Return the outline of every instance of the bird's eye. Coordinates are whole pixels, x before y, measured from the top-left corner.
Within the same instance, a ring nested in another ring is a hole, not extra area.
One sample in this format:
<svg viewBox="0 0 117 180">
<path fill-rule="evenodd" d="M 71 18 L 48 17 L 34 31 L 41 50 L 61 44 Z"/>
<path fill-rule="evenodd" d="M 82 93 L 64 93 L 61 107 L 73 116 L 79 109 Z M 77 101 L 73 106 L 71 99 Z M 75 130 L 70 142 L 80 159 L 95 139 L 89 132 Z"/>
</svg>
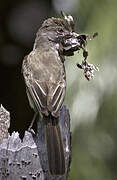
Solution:
<svg viewBox="0 0 117 180">
<path fill-rule="evenodd" d="M 63 33 L 63 29 L 61 28 L 59 28 L 58 31 L 59 33 Z"/>
</svg>

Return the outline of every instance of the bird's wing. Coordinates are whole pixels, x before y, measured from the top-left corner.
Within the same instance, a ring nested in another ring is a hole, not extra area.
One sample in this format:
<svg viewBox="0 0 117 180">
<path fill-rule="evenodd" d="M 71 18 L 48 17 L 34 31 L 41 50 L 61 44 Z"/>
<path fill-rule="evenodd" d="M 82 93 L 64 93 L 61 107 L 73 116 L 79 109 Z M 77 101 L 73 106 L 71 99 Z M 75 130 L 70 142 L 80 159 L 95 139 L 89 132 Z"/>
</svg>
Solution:
<svg viewBox="0 0 117 180">
<path fill-rule="evenodd" d="M 40 111 L 46 115 L 48 115 L 47 104 L 47 91 L 46 84 L 42 82 L 38 82 L 37 80 L 33 79 L 34 80 L 30 82 L 30 86 L 28 86 L 28 91 L 30 95 L 37 110 L 38 111 Z"/>
<path fill-rule="evenodd" d="M 55 56 L 52 56 L 52 52 L 51 55 L 49 58 L 52 63 L 52 68 L 48 64 L 48 67 L 43 66 L 41 66 L 45 68 L 45 71 L 43 69 L 39 69 L 35 74 L 35 70 L 33 69 L 33 65 L 29 63 L 29 59 L 26 57 L 23 62 L 23 73 L 27 88 L 27 92 L 29 100 L 31 106 L 38 111 L 41 111 L 43 114 L 48 115 L 50 111 L 52 115 L 56 117 L 59 115 L 59 111 L 64 100 L 66 84 L 65 85 L 64 74 L 64 69 L 62 70 L 61 71 L 62 67 L 58 67 L 58 63 Z M 43 74 L 48 77 L 46 81 L 45 82 L 45 78 L 41 78 L 37 76 L 39 74 Z M 44 57 L 44 61 L 46 58 L 47 57 Z M 54 58 L 53 60 L 52 62 L 52 58 Z M 57 66 L 56 63 L 57 62 Z M 49 71 L 49 75 L 48 73 Z"/>
<path fill-rule="evenodd" d="M 64 80 L 62 81 L 64 82 L 60 82 L 53 84 L 50 82 L 51 90 L 50 88 L 48 92 L 48 96 L 47 105 L 49 110 L 52 114 L 52 115 L 56 117 L 60 114 L 59 113 L 61 106 L 63 103 L 65 95 L 66 88 L 66 84 Z"/>
<path fill-rule="evenodd" d="M 47 87 L 45 82 L 39 82 L 35 76 L 34 77 L 34 73 L 32 69 L 31 65 L 28 60 L 28 56 L 27 55 L 24 59 L 22 67 L 22 70 L 26 85 L 26 89 L 30 105 L 35 111 L 40 111 L 46 115 L 48 115 L 47 106 Z"/>
</svg>

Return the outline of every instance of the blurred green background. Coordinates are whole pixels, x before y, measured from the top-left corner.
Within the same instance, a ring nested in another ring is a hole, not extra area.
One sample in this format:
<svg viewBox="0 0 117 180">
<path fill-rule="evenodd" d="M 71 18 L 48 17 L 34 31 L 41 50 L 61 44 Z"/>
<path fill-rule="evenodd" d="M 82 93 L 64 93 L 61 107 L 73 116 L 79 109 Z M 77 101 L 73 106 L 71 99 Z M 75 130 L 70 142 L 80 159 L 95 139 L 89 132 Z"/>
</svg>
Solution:
<svg viewBox="0 0 117 180">
<path fill-rule="evenodd" d="M 100 35 L 93 40 L 88 42 L 87 48 L 89 53 L 88 62 L 97 65 L 100 69 L 100 71 L 95 73 L 94 79 L 89 82 L 85 79 L 82 71 L 76 67 L 76 63 L 83 61 L 82 52 L 78 53 L 76 52 L 74 57 L 65 58 L 67 59 L 65 63 L 67 76 L 67 93 L 65 103 L 69 109 L 71 117 L 72 139 L 72 160 L 69 180 L 117 180 L 117 101 L 117 34 L 116 36 L 117 28 L 117 0 L 44 0 L 23 0 L 17 1 L 13 0 L 9 1 L 1 0 L 0 3 L 0 80 L 0 101 L 6 109 L 10 111 L 11 115 L 11 127 L 9 131 L 18 130 L 22 137 L 24 131 L 29 125 L 33 115 L 33 111 L 29 107 L 27 98 L 25 92 L 25 87 L 21 73 L 21 65 L 24 56 L 29 53 L 32 49 L 36 33 L 44 19 L 53 16 L 59 16 L 61 10 L 62 10 L 73 15 L 76 26 L 76 32 L 83 33 L 92 34 L 97 31 Z"/>
</svg>

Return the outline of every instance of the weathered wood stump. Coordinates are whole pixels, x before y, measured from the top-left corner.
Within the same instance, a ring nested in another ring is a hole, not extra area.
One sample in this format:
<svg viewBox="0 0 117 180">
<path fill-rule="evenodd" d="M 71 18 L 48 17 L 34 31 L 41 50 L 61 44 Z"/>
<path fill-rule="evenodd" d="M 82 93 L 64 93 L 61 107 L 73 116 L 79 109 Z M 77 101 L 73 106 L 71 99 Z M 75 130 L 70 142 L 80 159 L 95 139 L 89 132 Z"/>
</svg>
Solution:
<svg viewBox="0 0 117 180">
<path fill-rule="evenodd" d="M 0 162 L 0 180 L 56 180 L 67 180 L 68 175 L 70 167 L 71 155 L 71 143 L 70 122 L 70 118 L 69 113 L 65 106 L 62 107 L 60 114 L 60 124 L 62 135 L 64 146 L 65 155 L 66 163 L 66 171 L 65 175 L 61 176 L 51 176 L 48 169 L 48 162 L 46 148 L 45 143 L 44 126 L 43 121 L 38 121 L 38 125 L 37 127 L 38 129 L 37 134 L 29 133 L 31 132 L 25 131 L 24 137 L 22 141 L 19 137 L 19 133 L 17 132 L 13 132 L 12 135 L 9 135 L 8 130 L 10 123 L 10 114 L 1 105 L 0 110 Z"/>
</svg>

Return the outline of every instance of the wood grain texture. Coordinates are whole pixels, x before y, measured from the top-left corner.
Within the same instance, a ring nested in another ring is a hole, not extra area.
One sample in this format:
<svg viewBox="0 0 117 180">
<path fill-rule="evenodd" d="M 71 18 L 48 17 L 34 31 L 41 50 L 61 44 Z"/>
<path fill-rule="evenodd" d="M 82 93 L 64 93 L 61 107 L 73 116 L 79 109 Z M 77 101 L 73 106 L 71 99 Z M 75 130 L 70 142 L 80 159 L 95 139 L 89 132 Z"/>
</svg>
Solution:
<svg viewBox="0 0 117 180">
<path fill-rule="evenodd" d="M 71 141 L 70 124 L 70 120 L 69 113 L 65 106 L 63 106 L 61 111 L 60 114 L 60 127 L 61 129 L 64 146 L 66 163 L 66 171 L 65 175 L 61 176 L 51 176 L 48 169 L 48 165 L 47 154 L 45 145 L 44 126 L 43 121 L 38 121 L 38 130 L 36 135 L 30 133 L 26 131 L 22 142 L 19 136 L 18 132 L 13 132 L 11 136 L 9 135 L 7 139 L 5 138 L 0 145 L 0 180 L 52 180 L 67 180 L 68 175 L 70 166 L 71 156 Z"/>
</svg>

